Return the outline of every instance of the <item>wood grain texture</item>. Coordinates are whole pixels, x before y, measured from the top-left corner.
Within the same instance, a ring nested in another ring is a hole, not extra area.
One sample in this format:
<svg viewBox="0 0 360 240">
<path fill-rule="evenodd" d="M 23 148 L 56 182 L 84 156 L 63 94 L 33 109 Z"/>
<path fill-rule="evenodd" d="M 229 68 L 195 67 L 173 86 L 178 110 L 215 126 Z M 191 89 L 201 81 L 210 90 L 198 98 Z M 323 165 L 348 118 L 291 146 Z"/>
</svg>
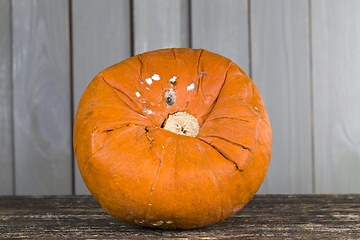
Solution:
<svg viewBox="0 0 360 240">
<path fill-rule="evenodd" d="M 12 128 L 12 104 L 11 97 L 12 99 L 11 68 L 11 27 L 10 4 L 10 0 L 1 0 L 0 3 L 0 195 L 9 195 L 13 194 L 13 156 L 12 152 L 13 148 L 12 141 L 13 143 Z"/>
<path fill-rule="evenodd" d="M 343 193 L 360 192 L 360 85 L 360 1 L 352 0 L 344 2 L 330 0 L 326 1 L 316 0 L 311 3 L 312 19 L 312 45 L 314 104 L 314 132 L 315 154 L 315 187 L 317 193 Z"/>
<path fill-rule="evenodd" d="M 249 75 L 249 43 L 248 6 L 248 0 L 197 0 L 195 1 L 191 1 L 191 26 L 192 48 L 202 48 L 222 55 L 230 59 L 240 66 Z"/>
<path fill-rule="evenodd" d="M 16 181 L 16 194 L 22 195 L 29 194 L 72 194 L 71 147 L 71 112 L 69 46 L 69 22 L 68 1 L 39 1 L 17 0 L 12 2 L 13 56 L 14 127 Z"/>
<path fill-rule="evenodd" d="M 133 5 L 134 10 L 133 14 L 134 28 L 134 53 L 136 54 L 152 50 L 165 48 L 180 47 L 189 47 L 189 4 L 189 0 L 134 0 Z"/>
<path fill-rule="evenodd" d="M 52 196 L 36 197 L 12 196 L 0 197 L 0 238 L 28 238 L 55 239 L 59 238 L 94 239 L 245 239 L 360 239 L 360 194 L 355 195 L 256 195 L 241 211 L 226 219 L 214 225 L 192 230 L 168 230 L 137 227 L 120 222 L 113 218 L 104 211 L 92 196 Z"/>
<path fill-rule="evenodd" d="M 73 52 L 73 77 L 74 115 L 77 109 L 78 103 L 83 93 L 90 82 L 99 72 L 108 67 L 129 57 L 131 53 L 130 4 L 128 0 L 122 1 L 110 0 L 102 1 L 100 5 L 98 0 L 78 0 L 72 2 L 72 20 Z M 75 162 L 75 194 L 89 194 L 88 190 L 83 182 Z"/>
<path fill-rule="evenodd" d="M 288 1 L 284 0 L 264 1 L 253 0 L 250 7 L 251 11 L 251 26 L 252 78 L 262 94 L 269 116 L 273 132 L 273 144 L 271 161 L 267 175 L 259 193 L 312 193 L 312 159 L 311 136 L 311 113 L 310 92 L 309 23 L 308 2 L 300 0 Z"/>
</svg>

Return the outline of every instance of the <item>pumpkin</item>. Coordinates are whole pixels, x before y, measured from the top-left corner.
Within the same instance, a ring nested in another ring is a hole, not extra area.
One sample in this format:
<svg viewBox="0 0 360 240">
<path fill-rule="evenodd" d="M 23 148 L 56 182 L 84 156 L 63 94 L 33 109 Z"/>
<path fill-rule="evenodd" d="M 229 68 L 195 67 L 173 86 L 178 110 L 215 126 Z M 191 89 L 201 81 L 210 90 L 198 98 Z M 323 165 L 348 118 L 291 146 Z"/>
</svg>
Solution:
<svg viewBox="0 0 360 240">
<path fill-rule="evenodd" d="M 147 227 L 191 229 L 210 225 L 225 219 L 238 211 L 251 200 L 263 181 L 270 161 L 272 138 L 271 126 L 260 93 L 250 78 L 232 61 L 217 54 L 201 49 L 184 49 L 163 49 L 137 55 L 114 65 L 100 72 L 91 82 L 83 94 L 79 103 L 75 119 L 74 132 L 74 148 L 79 169 L 87 188 L 108 214 L 124 222 Z"/>
</svg>

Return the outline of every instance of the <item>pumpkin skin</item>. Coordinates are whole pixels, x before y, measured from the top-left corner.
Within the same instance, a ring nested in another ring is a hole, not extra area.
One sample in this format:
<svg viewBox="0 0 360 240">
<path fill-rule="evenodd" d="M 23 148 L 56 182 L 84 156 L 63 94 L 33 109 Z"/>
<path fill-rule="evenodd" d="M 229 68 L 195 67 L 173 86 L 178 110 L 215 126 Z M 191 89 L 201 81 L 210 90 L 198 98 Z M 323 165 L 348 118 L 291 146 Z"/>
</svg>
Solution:
<svg viewBox="0 0 360 240">
<path fill-rule="evenodd" d="M 264 179 L 270 161 L 272 138 L 271 126 L 260 94 L 252 80 L 232 61 L 217 54 L 201 49 L 164 49 L 137 55 L 114 65 L 100 72 L 91 82 L 85 91 L 79 103 L 75 119 L 74 132 L 74 148 L 79 169 L 86 186 L 105 211 L 119 220 L 130 224 L 150 227 L 192 229 L 214 224 L 234 214 L 246 205 L 256 193 Z M 187 112 L 196 118 L 200 126 L 200 130 L 196 137 L 192 137 L 176 134 L 162 128 L 168 116 L 177 112 Z M 165 95 L 170 92 L 174 94 L 174 102 L 169 106 Z"/>
</svg>

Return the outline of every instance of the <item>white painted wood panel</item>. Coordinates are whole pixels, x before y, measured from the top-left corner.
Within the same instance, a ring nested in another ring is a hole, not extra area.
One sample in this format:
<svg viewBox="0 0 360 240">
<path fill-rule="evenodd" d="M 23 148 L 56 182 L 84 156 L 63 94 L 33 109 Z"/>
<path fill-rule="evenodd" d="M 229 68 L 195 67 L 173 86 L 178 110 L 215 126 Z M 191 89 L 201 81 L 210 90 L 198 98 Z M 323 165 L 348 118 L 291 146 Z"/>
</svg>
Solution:
<svg viewBox="0 0 360 240">
<path fill-rule="evenodd" d="M 152 50 L 176 47 L 176 48 L 183 47 L 190 47 L 189 36 L 189 0 L 133 0 L 133 6 L 134 10 L 133 14 L 134 40 L 134 53 L 136 54 Z"/>
<path fill-rule="evenodd" d="M 289 1 L 283 0 L 264 1 L 260 0 L 254 0 L 250 1 L 251 17 L 251 49 L 252 57 L 251 70 L 253 79 L 262 94 L 269 116 L 273 132 L 273 142 L 271 162 L 264 182 L 259 192 L 264 193 L 309 193 L 313 191 L 312 184 L 311 116 L 309 54 L 309 22 L 308 1 L 298 0 Z"/>
<path fill-rule="evenodd" d="M 111 0 L 102 1 L 90 0 L 77 0 L 72 2 L 72 25 L 73 47 L 73 75 L 74 115 L 80 99 L 83 93 L 90 82 L 100 71 L 131 56 L 131 33 L 130 2 L 127 0 L 123 1 Z M 75 194 L 88 194 L 89 193 L 80 175 L 80 173 L 75 162 Z"/>
<path fill-rule="evenodd" d="M 192 48 L 202 48 L 222 55 L 232 60 L 238 65 L 249 75 L 249 40 L 248 9 L 248 0 L 197 0 L 195 1 L 191 1 L 191 18 L 192 22 L 191 27 Z"/>
<path fill-rule="evenodd" d="M 13 173 L 12 136 L 12 104 L 11 99 L 12 95 L 11 82 L 11 27 L 10 4 L 10 0 L 1 0 L 0 3 L 0 195 L 13 195 Z"/>
<path fill-rule="evenodd" d="M 314 111 L 315 169 L 315 189 L 317 193 L 360 193 L 360 187 L 360 62 L 360 1 L 354 0 L 341 1 L 327 0 L 316 0 L 311 3 L 312 19 L 312 40 Z"/>
<path fill-rule="evenodd" d="M 13 75 L 14 121 L 16 194 L 25 195 L 72 194 L 72 173 L 71 160 L 72 156 L 71 145 L 71 113 L 69 45 L 69 10 L 68 1 L 58 1 L 12 0 L 13 59 L 12 64 Z"/>
</svg>

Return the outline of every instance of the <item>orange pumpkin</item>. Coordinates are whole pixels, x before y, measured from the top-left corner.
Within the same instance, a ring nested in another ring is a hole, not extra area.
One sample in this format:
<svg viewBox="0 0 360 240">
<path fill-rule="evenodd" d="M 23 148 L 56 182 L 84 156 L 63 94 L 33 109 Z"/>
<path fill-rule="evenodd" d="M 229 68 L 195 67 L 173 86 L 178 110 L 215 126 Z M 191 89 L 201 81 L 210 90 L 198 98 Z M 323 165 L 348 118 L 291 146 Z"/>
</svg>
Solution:
<svg viewBox="0 0 360 240">
<path fill-rule="evenodd" d="M 270 161 L 272 137 L 270 123 L 260 93 L 250 78 L 234 63 L 229 59 L 202 49 L 165 49 L 140 54 L 116 64 L 102 71 L 94 78 L 85 91 L 79 103 L 74 125 L 74 147 L 79 169 L 86 185 L 93 196 L 110 215 L 124 222 L 137 225 L 152 227 L 190 229 L 210 225 L 225 219 L 238 211 L 251 200 L 263 181 Z"/>
</svg>

